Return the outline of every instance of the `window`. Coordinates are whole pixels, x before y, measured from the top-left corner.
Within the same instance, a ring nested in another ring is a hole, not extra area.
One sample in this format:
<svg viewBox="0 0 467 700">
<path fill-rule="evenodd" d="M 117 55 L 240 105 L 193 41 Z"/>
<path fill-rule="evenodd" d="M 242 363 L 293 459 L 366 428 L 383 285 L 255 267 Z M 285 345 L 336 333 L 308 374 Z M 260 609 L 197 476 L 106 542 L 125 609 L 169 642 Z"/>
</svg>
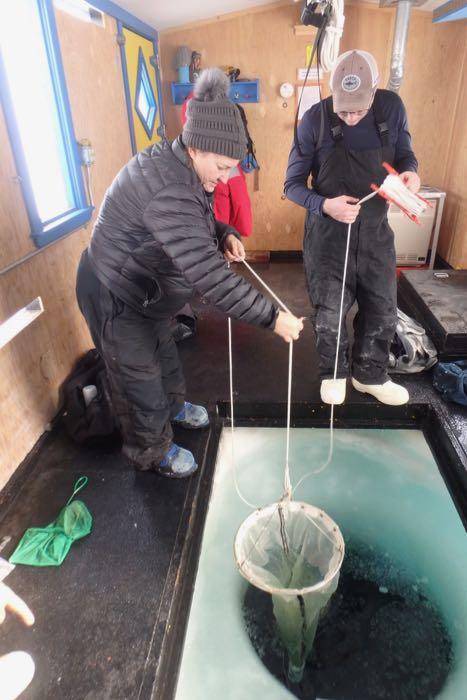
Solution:
<svg viewBox="0 0 467 700">
<path fill-rule="evenodd" d="M 31 226 L 31 233 L 36 245 L 40 247 L 81 226 L 91 218 L 92 208 L 87 205 L 80 166 L 79 153 L 73 129 L 52 4 L 52 0 L 15 0 L 2 9 L 0 25 L 1 52 L 0 61 L 0 86 L 6 121 Z"/>
<path fill-rule="evenodd" d="M 150 140 L 152 138 L 157 109 L 157 105 L 144 57 L 144 55 L 141 47 L 139 47 L 138 58 L 138 67 L 136 83 L 136 100 L 135 109 L 141 121 L 147 135 Z"/>
</svg>

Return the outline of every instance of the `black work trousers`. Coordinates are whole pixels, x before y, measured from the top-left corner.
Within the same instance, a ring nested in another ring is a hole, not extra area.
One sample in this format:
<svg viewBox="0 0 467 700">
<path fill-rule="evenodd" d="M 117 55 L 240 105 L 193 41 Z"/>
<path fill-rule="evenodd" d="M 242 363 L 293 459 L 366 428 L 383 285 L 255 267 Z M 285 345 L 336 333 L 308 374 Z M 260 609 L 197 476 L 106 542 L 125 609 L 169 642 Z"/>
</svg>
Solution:
<svg viewBox="0 0 467 700">
<path fill-rule="evenodd" d="M 337 377 L 347 377 L 351 371 L 354 378 L 365 384 L 382 384 L 388 379 L 387 370 L 390 344 L 394 335 L 397 319 L 396 282 L 396 266 L 393 234 L 386 219 L 375 224 L 370 217 L 360 216 L 352 226 L 344 297 Z M 314 326 L 320 365 L 320 374 L 323 379 L 332 377 L 334 372 L 340 304 L 348 226 L 330 218 L 309 214 L 306 223 L 304 245 L 304 263 L 309 293 L 313 308 L 312 322 Z M 349 355 L 349 341 L 345 322 L 347 314 L 356 300 L 358 305 L 358 311 L 354 320 L 354 341 L 351 359 Z"/>
<path fill-rule="evenodd" d="M 171 444 L 173 434 L 170 422 L 184 407 L 185 383 L 177 349 L 170 328 L 170 319 L 156 320 L 144 316 L 113 295 L 97 278 L 90 264 L 85 250 L 81 259 L 78 272 L 76 292 L 80 309 L 86 319 L 94 344 L 104 360 L 109 380 L 113 410 L 119 422 L 123 440 L 123 453 L 138 469 L 147 470 L 159 464 Z"/>
</svg>

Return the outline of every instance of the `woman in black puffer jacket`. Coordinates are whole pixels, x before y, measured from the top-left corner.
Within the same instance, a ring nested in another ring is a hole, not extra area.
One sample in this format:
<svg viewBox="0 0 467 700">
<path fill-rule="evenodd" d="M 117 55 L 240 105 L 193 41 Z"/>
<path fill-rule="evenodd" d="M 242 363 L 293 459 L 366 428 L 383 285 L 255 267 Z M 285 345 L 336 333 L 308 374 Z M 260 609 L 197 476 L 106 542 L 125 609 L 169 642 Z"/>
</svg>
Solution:
<svg viewBox="0 0 467 700">
<path fill-rule="evenodd" d="M 124 453 L 138 469 L 152 469 L 171 477 L 186 477 L 197 469 L 192 453 L 172 443 L 171 421 L 193 428 L 205 427 L 209 423 L 206 409 L 185 402 L 185 384 L 170 326 L 170 320 L 196 292 L 234 318 L 273 330 L 287 341 L 297 338 L 304 324 L 294 316 L 280 311 L 245 280 L 231 271 L 226 262 L 243 259 L 245 250 L 235 229 L 214 220 L 209 196 L 218 181 L 226 181 L 230 170 L 246 153 L 246 137 L 238 110 L 228 99 L 229 81 L 219 69 L 207 69 L 198 79 L 182 136 L 170 144 L 166 141 L 138 153 L 119 173 L 106 193 L 88 248 L 83 254 L 78 271 L 77 298 L 95 344 L 105 363 L 109 379 L 113 409 L 121 427 Z"/>
</svg>

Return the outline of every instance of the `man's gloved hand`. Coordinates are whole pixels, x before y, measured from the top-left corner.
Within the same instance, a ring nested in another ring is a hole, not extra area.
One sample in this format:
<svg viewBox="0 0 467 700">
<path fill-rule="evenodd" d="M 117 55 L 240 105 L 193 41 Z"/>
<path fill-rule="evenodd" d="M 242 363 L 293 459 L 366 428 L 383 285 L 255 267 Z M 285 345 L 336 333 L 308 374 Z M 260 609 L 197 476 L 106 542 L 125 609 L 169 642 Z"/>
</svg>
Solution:
<svg viewBox="0 0 467 700">
<path fill-rule="evenodd" d="M 4 622 L 7 610 L 17 615 L 21 619 L 23 623 L 29 626 L 33 625 L 35 620 L 34 615 L 25 602 L 8 587 L 4 583 L 0 583 L 0 624 Z"/>
<path fill-rule="evenodd" d="M 360 210 L 360 205 L 356 203 L 359 201 L 357 198 L 345 195 L 342 195 L 334 198 L 325 199 L 322 208 L 323 213 L 342 223 L 349 224 L 354 223 Z"/>
<path fill-rule="evenodd" d="M 224 241 L 224 255 L 225 259 L 229 262 L 239 262 L 245 258 L 245 250 L 242 242 L 233 234 L 229 234 Z"/>
<path fill-rule="evenodd" d="M 420 178 L 419 178 L 418 174 L 412 171 L 405 171 L 399 175 L 404 184 L 410 192 L 415 193 L 419 191 L 421 184 Z"/>
</svg>

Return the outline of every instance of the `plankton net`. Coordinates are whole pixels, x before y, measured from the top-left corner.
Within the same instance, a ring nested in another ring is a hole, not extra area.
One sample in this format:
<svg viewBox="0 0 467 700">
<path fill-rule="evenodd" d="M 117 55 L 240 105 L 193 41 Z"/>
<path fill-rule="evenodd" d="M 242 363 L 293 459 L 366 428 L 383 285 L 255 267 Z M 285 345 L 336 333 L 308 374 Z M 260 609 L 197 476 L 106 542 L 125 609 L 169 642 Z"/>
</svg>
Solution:
<svg viewBox="0 0 467 700">
<path fill-rule="evenodd" d="M 235 557 L 241 574 L 254 586 L 272 595 L 273 611 L 280 638 L 288 654 L 288 677 L 291 682 L 299 682 L 302 678 L 304 667 L 312 647 L 320 615 L 337 587 L 340 569 L 344 555 L 344 540 L 338 527 L 328 515 L 314 506 L 296 501 L 286 501 L 278 505 L 272 504 L 252 513 L 240 526 L 234 544 Z"/>
<path fill-rule="evenodd" d="M 275 619 L 280 638 L 288 654 L 288 677 L 293 684 L 301 681 L 306 661 L 311 651 L 320 616 L 337 587 L 345 550 L 344 539 L 337 524 L 324 512 L 315 506 L 292 499 L 293 493 L 305 479 L 324 470 L 332 460 L 333 452 L 334 403 L 331 404 L 329 452 L 325 463 L 315 470 L 308 473 L 292 488 L 289 469 L 289 453 L 293 342 L 289 342 L 289 354 L 286 451 L 283 495 L 279 501 L 263 507 L 256 507 L 245 499 L 238 488 L 233 451 L 234 414 L 233 409 L 232 347 L 231 321 L 229 317 L 230 402 L 232 439 L 232 461 L 235 484 L 239 497 L 254 510 L 242 523 L 235 537 L 234 548 L 235 560 L 241 574 L 255 587 L 271 594 Z M 359 201 L 360 205 L 377 194 L 394 203 L 412 220 L 418 222 L 418 216 L 428 203 L 419 196 L 409 192 L 392 167 L 383 164 L 389 174 L 380 187 L 372 186 L 373 192 Z M 338 355 L 343 317 L 343 305 L 351 231 L 351 223 L 348 226 L 334 370 L 334 382 L 337 376 Z M 291 312 L 247 263 L 244 259 L 244 264 L 261 283 L 286 312 Z"/>
<path fill-rule="evenodd" d="M 290 420 L 293 344 L 289 343 L 289 367 L 287 413 L 286 463 L 284 479 L 284 493 L 279 501 L 263 507 L 256 507 L 245 499 L 238 488 L 233 451 L 233 435 L 234 429 L 233 408 L 232 351 L 231 321 L 229 317 L 230 400 L 232 440 L 232 459 L 235 484 L 239 496 L 247 505 L 255 509 L 241 525 L 235 538 L 234 547 L 235 559 L 240 572 L 249 583 L 272 595 L 273 611 L 280 639 L 288 655 L 288 677 L 291 682 L 301 682 L 306 661 L 311 651 L 320 615 L 337 587 L 340 569 L 344 555 L 344 541 L 338 526 L 326 513 L 312 505 L 293 500 L 289 469 Z M 244 260 L 245 265 L 261 282 L 286 311 L 289 310 Z M 330 450 L 325 464 L 313 473 L 324 470 L 332 458 L 333 440 L 331 431 Z"/>
</svg>

